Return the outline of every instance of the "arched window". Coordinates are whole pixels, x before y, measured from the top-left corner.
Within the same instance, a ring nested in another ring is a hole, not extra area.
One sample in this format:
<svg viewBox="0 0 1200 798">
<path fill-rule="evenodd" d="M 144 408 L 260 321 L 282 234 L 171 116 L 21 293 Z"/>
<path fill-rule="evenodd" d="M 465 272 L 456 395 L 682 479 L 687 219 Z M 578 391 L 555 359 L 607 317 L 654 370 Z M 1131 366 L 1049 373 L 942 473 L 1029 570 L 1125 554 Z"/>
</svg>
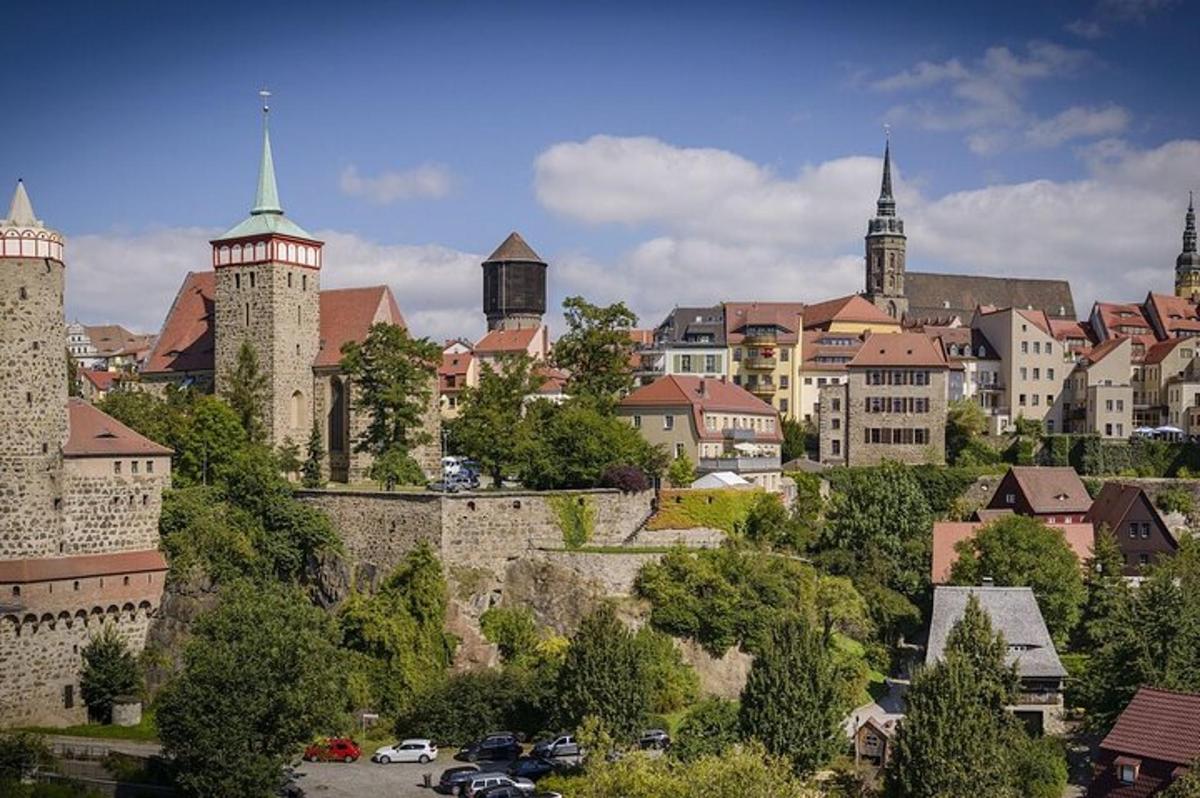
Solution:
<svg viewBox="0 0 1200 798">
<path fill-rule="evenodd" d="M 301 391 L 297 390 L 292 395 L 291 418 L 291 426 L 294 428 L 302 427 L 304 397 Z"/>
<path fill-rule="evenodd" d="M 345 384 L 339 379 L 334 378 L 331 382 L 331 397 L 327 428 L 329 437 L 328 446 L 330 452 L 343 453 L 347 450 L 346 431 L 347 398 Z"/>
</svg>

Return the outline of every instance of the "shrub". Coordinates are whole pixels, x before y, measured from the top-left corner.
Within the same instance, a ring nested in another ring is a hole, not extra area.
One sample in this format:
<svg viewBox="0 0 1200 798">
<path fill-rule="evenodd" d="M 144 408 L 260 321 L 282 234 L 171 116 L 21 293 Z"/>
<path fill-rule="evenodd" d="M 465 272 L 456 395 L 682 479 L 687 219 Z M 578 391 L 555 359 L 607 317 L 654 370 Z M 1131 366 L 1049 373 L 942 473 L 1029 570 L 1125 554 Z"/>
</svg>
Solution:
<svg viewBox="0 0 1200 798">
<path fill-rule="evenodd" d="M 1021 795 L 1027 798 L 1060 798 L 1067 784 L 1068 772 L 1066 757 L 1061 741 L 1050 736 L 1037 739 L 1028 740 L 1021 751 L 1016 752 L 1016 771 L 1021 781 Z"/>
<path fill-rule="evenodd" d="M 375 458 L 370 467 L 368 473 L 369 477 L 387 490 L 391 490 L 397 485 L 425 485 L 426 477 L 420 466 L 413 457 L 401 449 L 391 449 Z"/>
<path fill-rule="evenodd" d="M 485 611 L 480 618 L 480 628 L 486 638 L 498 647 L 502 658 L 506 662 L 512 662 L 531 653 L 538 642 L 537 624 L 529 607 L 492 607 Z"/>
<path fill-rule="evenodd" d="M 680 710 L 694 701 L 699 693 L 699 679 L 694 670 L 684 661 L 672 638 L 649 627 L 644 627 L 636 633 L 635 640 L 640 653 L 642 673 L 650 689 L 650 711 L 656 713 L 670 713 Z"/>
<path fill-rule="evenodd" d="M 556 514 L 565 546 L 569 549 L 579 548 L 591 540 L 594 532 L 596 515 L 595 505 L 590 496 L 584 494 L 548 496 L 547 501 Z"/>
<path fill-rule="evenodd" d="M 649 489 L 649 482 L 644 471 L 639 467 L 632 465 L 615 465 L 607 468 L 601 476 L 601 483 L 603 487 L 615 488 L 625 493 L 637 493 Z"/>
<path fill-rule="evenodd" d="M 719 755 L 741 738 L 737 702 L 709 696 L 691 707 L 683 717 L 672 740 L 671 755 L 685 762 L 691 762 L 708 755 Z"/>
<path fill-rule="evenodd" d="M 667 471 L 668 482 L 675 488 L 688 488 L 696 479 L 696 470 L 690 459 L 684 454 L 672 460 Z"/>
<path fill-rule="evenodd" d="M 80 685 L 81 696 L 89 711 L 89 715 L 103 723 L 111 723 L 113 704 L 118 697 L 133 695 L 140 691 L 142 685 L 140 672 L 136 659 L 116 630 L 114 625 L 106 624 L 100 633 L 94 636 L 82 652 L 83 662 Z"/>
<path fill-rule="evenodd" d="M 23 732 L 0 732 L 0 788 L 6 789 L 19 783 L 33 771 L 52 762 L 51 751 L 43 738 L 34 734 Z"/>
<path fill-rule="evenodd" d="M 1183 486 L 1173 486 L 1159 492 L 1155 498 L 1155 505 L 1162 511 L 1168 513 L 1179 513 L 1190 516 L 1195 510 L 1195 501 L 1193 493 L 1187 488 Z"/>
<path fill-rule="evenodd" d="M 661 503 L 657 512 L 647 523 L 647 528 L 652 530 L 667 529 L 683 529 L 701 527 L 720 529 L 728 533 L 745 520 L 752 505 L 760 494 L 759 490 L 722 489 L 674 491 L 664 491 L 661 495 Z"/>
</svg>

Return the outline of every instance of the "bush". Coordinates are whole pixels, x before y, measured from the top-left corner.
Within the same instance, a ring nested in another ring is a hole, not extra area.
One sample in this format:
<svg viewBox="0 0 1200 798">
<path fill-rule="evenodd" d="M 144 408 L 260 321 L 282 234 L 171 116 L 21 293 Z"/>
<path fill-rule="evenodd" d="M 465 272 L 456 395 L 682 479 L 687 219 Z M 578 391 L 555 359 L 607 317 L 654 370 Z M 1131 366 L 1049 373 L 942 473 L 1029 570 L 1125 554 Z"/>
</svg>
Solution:
<svg viewBox="0 0 1200 798">
<path fill-rule="evenodd" d="M 672 638 L 649 627 L 644 627 L 636 633 L 635 641 L 641 655 L 641 669 L 650 691 L 650 711 L 663 714 L 675 712 L 694 702 L 699 693 L 699 679 L 694 670 L 684 661 Z"/>
<path fill-rule="evenodd" d="M 718 755 L 740 740 L 739 710 L 736 702 L 714 697 L 708 697 L 691 707 L 683 717 L 672 740 L 671 755 L 685 762 L 692 762 L 703 756 Z"/>
<path fill-rule="evenodd" d="M 142 688 L 141 674 L 136 659 L 116 630 L 114 625 L 106 624 L 99 634 L 95 635 L 82 651 L 83 663 L 80 685 L 81 696 L 92 718 L 106 724 L 111 722 L 113 702 L 119 697 L 136 695 Z"/>
<path fill-rule="evenodd" d="M 684 454 L 673 459 L 667 470 L 667 479 L 671 486 L 677 488 L 687 488 L 697 479 L 696 470 L 690 459 Z"/>
<path fill-rule="evenodd" d="M 20 782 L 35 770 L 52 762 L 51 751 L 43 738 L 34 734 L 23 732 L 2 732 L 0 736 L 0 787 L 7 789 Z"/>
<path fill-rule="evenodd" d="M 1016 769 L 1021 781 L 1021 795 L 1025 798 L 1060 798 L 1067 784 L 1068 772 L 1066 757 L 1061 741 L 1055 738 L 1045 737 L 1029 740 L 1021 751 L 1016 754 Z"/>
<path fill-rule="evenodd" d="M 1155 498 L 1155 505 L 1162 511 L 1166 513 L 1179 513 L 1190 516 L 1195 511 L 1195 501 L 1193 493 L 1187 488 L 1183 486 L 1174 486 L 1160 491 Z"/>
<path fill-rule="evenodd" d="M 537 685 L 528 673 L 519 669 L 505 668 L 501 670 L 475 671 L 454 675 L 422 691 L 405 711 L 398 716 L 394 731 L 399 738 L 427 737 L 441 744 L 462 746 L 501 728 L 532 737 L 545 729 L 547 714 L 544 704 L 545 696 L 536 689 Z"/>
<path fill-rule="evenodd" d="M 601 476 L 601 486 L 618 489 L 624 493 L 638 493 L 649 489 L 650 485 L 645 473 L 641 468 L 633 465 L 615 465 L 607 468 Z"/>
<path fill-rule="evenodd" d="M 391 449 L 375 458 L 368 471 L 368 476 L 387 490 L 391 490 L 398 485 L 424 485 L 427 481 L 424 473 L 419 464 L 406 452 L 400 449 Z"/>
<path fill-rule="evenodd" d="M 528 607 L 491 607 L 480 616 L 480 629 L 489 642 L 498 646 L 502 660 L 506 662 L 513 662 L 531 653 L 538 642 L 537 625 L 532 612 Z"/>
</svg>

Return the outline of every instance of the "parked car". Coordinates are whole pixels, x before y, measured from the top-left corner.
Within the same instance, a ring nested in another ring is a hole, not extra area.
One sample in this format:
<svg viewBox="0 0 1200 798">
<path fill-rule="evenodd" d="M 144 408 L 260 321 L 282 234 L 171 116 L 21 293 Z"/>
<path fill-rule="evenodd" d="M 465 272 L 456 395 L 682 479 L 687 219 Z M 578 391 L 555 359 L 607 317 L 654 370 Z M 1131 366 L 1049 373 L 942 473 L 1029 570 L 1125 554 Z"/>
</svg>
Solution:
<svg viewBox="0 0 1200 798">
<path fill-rule="evenodd" d="M 526 778 L 534 781 L 554 771 L 554 765 L 547 760 L 536 756 L 521 756 L 509 766 L 507 771 L 510 776 Z"/>
<path fill-rule="evenodd" d="M 430 491 L 454 493 L 461 491 L 472 490 L 479 488 L 479 482 L 478 477 L 461 473 L 454 475 L 446 476 L 442 479 L 428 484 L 427 487 Z"/>
<path fill-rule="evenodd" d="M 472 779 L 463 783 L 460 787 L 460 795 L 464 798 L 476 798 L 481 795 L 487 790 L 498 787 L 505 786 L 515 787 L 525 794 L 532 794 L 535 789 L 534 783 L 527 779 L 510 777 L 506 774 L 498 772 L 480 772 Z"/>
<path fill-rule="evenodd" d="M 330 738 L 321 742 L 312 744 L 306 748 L 303 757 L 307 761 L 342 761 L 348 763 L 356 761 L 361 755 L 361 750 L 355 742 L 348 738 Z"/>
<path fill-rule="evenodd" d="M 531 798 L 563 798 L 562 794 L 560 793 L 548 791 L 542 792 L 536 792 Z"/>
<path fill-rule="evenodd" d="M 515 759 L 521 755 L 523 748 L 517 740 L 515 735 L 509 732 L 502 732 L 492 734 L 466 747 L 460 752 L 460 756 L 471 762 L 482 760 L 506 760 Z"/>
<path fill-rule="evenodd" d="M 653 749 L 664 750 L 668 748 L 670 744 L 670 738 L 667 732 L 661 729 L 650 729 L 643 732 L 638 742 L 640 748 L 645 749 Z"/>
<path fill-rule="evenodd" d="M 500 785 L 488 788 L 476 794 L 477 798 L 529 798 L 529 794 L 519 787 L 514 785 Z"/>
<path fill-rule="evenodd" d="M 458 793 L 460 785 L 472 778 L 481 771 L 477 765 L 471 764 L 451 767 L 443 771 L 437 784 L 434 788 L 437 792 L 448 795 L 452 795 Z"/>
<path fill-rule="evenodd" d="M 408 739 L 377 749 L 371 758 L 372 761 L 382 764 L 388 764 L 394 762 L 418 762 L 423 764 L 435 760 L 438 755 L 438 748 L 429 739 Z"/>
<path fill-rule="evenodd" d="M 581 751 L 573 735 L 564 734 L 555 738 L 541 741 L 536 744 L 532 751 L 532 755 L 546 759 L 569 756 L 578 756 Z"/>
</svg>

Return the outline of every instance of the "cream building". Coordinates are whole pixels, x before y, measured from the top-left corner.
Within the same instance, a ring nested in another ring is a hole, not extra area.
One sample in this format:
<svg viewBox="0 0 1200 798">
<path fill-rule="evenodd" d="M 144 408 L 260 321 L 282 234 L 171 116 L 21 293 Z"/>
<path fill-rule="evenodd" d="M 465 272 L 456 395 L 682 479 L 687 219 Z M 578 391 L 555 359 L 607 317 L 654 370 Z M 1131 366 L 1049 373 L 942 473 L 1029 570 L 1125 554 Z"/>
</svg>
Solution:
<svg viewBox="0 0 1200 798">
<path fill-rule="evenodd" d="M 1098 345 L 1080 357 L 1069 377 L 1061 411 L 1066 422 L 1064 431 L 1079 434 L 1096 434 L 1106 438 L 1122 439 L 1132 435 L 1134 401 L 1130 361 L 1133 342 L 1128 338 L 1117 338 Z"/>
<path fill-rule="evenodd" d="M 1058 433 L 1064 431 L 1063 396 L 1065 382 L 1074 364 L 1074 354 L 1054 336 L 1049 319 L 1044 312 L 1030 310 L 979 308 L 972 321 L 972 328 L 981 331 L 994 348 L 1000 362 L 999 375 L 994 412 L 998 432 L 1020 417 L 1041 421 L 1047 433 Z"/>
</svg>

